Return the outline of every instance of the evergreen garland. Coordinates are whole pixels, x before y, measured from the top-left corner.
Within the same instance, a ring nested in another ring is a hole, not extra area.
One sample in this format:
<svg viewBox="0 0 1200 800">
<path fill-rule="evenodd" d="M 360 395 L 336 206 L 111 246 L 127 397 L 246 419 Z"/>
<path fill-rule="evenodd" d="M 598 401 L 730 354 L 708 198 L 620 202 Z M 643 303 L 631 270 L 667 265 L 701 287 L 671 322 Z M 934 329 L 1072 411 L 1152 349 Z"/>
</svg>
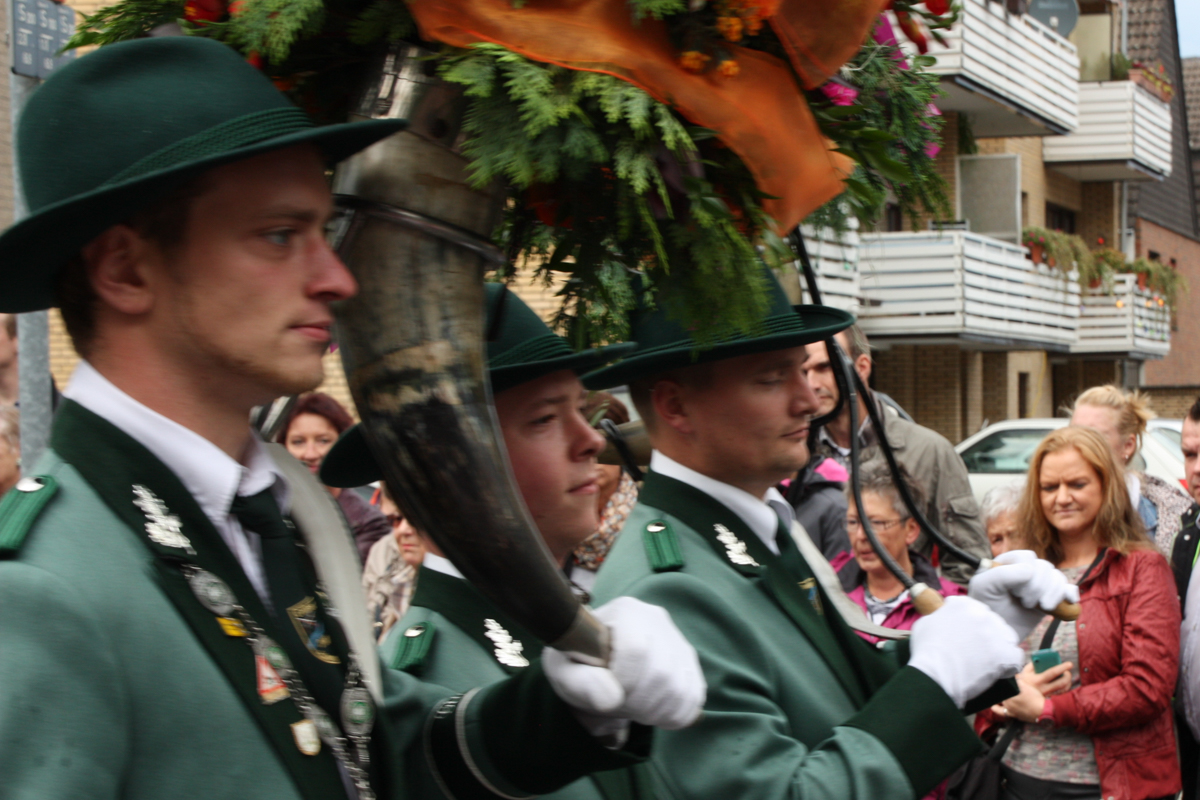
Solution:
<svg viewBox="0 0 1200 800">
<path fill-rule="evenodd" d="M 510 268 L 527 264 L 548 282 L 567 273 L 556 324 L 578 346 L 625 337 L 637 285 L 679 320 L 705 320 L 696 328 L 698 343 L 752 328 L 767 304 L 758 266 L 764 258 L 774 267 L 794 257 L 762 209 L 763 197 L 746 167 L 712 132 L 690 124 L 642 90 L 617 78 L 534 62 L 496 45 L 480 45 L 464 50 L 444 47 L 433 56 L 443 79 L 463 86 L 468 103 L 465 151 L 477 185 L 502 182 L 508 189 L 505 218 L 493 237 L 510 257 Z M 211 37 L 236 47 L 319 122 L 343 121 L 363 80 L 363 72 L 385 43 L 416 39 L 415 24 L 402 0 L 154 0 L 122 0 L 85 18 L 69 46 L 100 45 L 142 36 L 167 23 L 178 22 L 185 33 Z M 945 217 L 945 189 L 928 152 L 940 137 L 941 118 L 927 113 L 937 91 L 937 80 L 923 71 L 933 60 L 921 57 L 903 65 L 896 48 L 869 41 L 832 84 L 807 94 L 822 132 L 859 165 L 844 194 L 815 213 L 808 222 L 844 231 L 849 213 L 870 224 L 877 217 L 890 190 L 913 220 L 922 211 Z M 712 50 L 706 69 L 732 60 L 723 39 L 784 57 L 773 30 L 750 15 L 759 5 L 722 0 L 692 9 L 685 0 L 627 0 L 635 17 L 665 19 L 679 48 L 702 47 Z M 658 291 L 665 274 L 673 274 L 671 297 Z M 936 39 L 939 16 L 923 15 Z M 748 23 L 734 31 L 729 28 L 735 12 Z"/>
</svg>

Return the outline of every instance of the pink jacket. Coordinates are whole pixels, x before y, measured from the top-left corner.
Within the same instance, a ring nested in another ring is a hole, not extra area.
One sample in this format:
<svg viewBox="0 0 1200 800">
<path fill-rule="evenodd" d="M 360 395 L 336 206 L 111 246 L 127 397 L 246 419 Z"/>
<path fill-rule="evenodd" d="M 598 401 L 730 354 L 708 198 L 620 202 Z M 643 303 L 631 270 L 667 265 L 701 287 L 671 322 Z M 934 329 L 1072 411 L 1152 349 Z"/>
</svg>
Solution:
<svg viewBox="0 0 1200 800">
<path fill-rule="evenodd" d="M 910 630 L 920 617 L 912 603 L 910 598 L 905 598 L 886 618 L 882 623 L 883 627 L 899 630 Z M 966 594 L 965 590 L 944 578 L 939 578 L 941 594 L 945 597 Z M 848 593 L 848 597 L 866 611 L 867 607 L 865 599 L 865 582 Z M 869 642 L 874 643 L 879 642 L 880 638 L 858 630 L 859 635 Z"/>
</svg>

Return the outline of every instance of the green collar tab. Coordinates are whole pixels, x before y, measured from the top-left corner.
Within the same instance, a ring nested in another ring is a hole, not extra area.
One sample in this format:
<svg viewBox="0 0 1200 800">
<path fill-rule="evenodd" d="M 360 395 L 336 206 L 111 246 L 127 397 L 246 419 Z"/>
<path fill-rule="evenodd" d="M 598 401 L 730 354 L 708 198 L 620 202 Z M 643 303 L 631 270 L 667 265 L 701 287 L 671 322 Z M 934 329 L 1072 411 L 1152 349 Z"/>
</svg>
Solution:
<svg viewBox="0 0 1200 800">
<path fill-rule="evenodd" d="M 49 475 L 23 477 L 0 501 L 0 558 L 11 557 L 19 552 L 35 520 L 50 500 L 55 496 L 58 487 L 56 479 Z"/>
<path fill-rule="evenodd" d="M 699 489 L 651 470 L 647 475 L 638 502 L 670 514 L 692 529 L 711 546 L 721 560 L 750 580 L 758 580 L 760 586 L 792 620 L 800 631 L 818 651 L 857 706 L 861 707 L 871 693 L 884 684 L 896 672 L 897 662 L 873 649 L 847 625 L 838 614 L 822 614 L 817 607 L 829 609 L 834 607 L 812 576 L 811 570 L 799 552 L 776 556 L 733 511 Z"/>
<path fill-rule="evenodd" d="M 424 621 L 410 626 L 402 632 L 393 635 L 399 636 L 399 641 L 390 664 L 391 668 L 419 675 L 435 641 L 436 627 L 432 621 Z"/>
<path fill-rule="evenodd" d="M 643 533 L 643 541 L 649 563 L 654 572 L 676 571 L 682 568 L 685 564 L 676 534 L 666 519 L 657 519 L 649 522 L 645 525 Z"/>
<path fill-rule="evenodd" d="M 417 586 L 411 605 L 437 612 L 477 642 L 509 674 L 521 671 L 540 656 L 544 644 L 524 627 L 485 598 L 468 581 L 422 567 L 418 573 Z"/>
</svg>

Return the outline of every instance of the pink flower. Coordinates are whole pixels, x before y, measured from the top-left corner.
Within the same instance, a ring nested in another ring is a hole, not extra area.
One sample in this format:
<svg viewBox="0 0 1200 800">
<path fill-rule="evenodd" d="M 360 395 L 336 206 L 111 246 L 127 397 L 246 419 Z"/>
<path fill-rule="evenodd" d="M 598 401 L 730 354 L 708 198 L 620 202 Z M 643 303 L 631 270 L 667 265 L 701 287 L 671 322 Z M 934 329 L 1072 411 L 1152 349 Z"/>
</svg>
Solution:
<svg viewBox="0 0 1200 800">
<path fill-rule="evenodd" d="M 941 145 L 935 142 L 930 142 L 925 145 L 924 151 L 925 155 L 930 158 L 935 158 L 940 153 Z"/>
<path fill-rule="evenodd" d="M 908 62 L 903 56 L 899 48 L 899 43 L 894 31 L 886 14 L 880 14 L 877 24 L 873 32 L 873 38 L 878 44 L 895 48 L 892 57 L 899 62 L 902 68 L 907 69 L 909 68 Z"/>
<path fill-rule="evenodd" d="M 820 87 L 822 93 L 826 95 L 834 105 L 841 106 L 848 106 L 853 105 L 858 95 L 858 91 L 851 87 L 835 82 L 831 81 L 824 84 Z"/>
<path fill-rule="evenodd" d="M 938 107 L 932 103 L 927 104 L 926 113 L 927 116 L 940 116 L 943 114 Z"/>
</svg>

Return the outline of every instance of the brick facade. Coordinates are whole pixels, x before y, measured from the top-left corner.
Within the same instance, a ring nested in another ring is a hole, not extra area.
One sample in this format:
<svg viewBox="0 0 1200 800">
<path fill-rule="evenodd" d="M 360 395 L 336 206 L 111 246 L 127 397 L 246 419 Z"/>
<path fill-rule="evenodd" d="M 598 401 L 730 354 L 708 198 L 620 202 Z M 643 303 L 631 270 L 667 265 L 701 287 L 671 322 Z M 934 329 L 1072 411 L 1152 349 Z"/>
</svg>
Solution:
<svg viewBox="0 0 1200 800">
<path fill-rule="evenodd" d="M 1200 295 L 1200 242 L 1144 219 L 1135 219 L 1137 254 L 1145 256 L 1152 252 L 1158 253 L 1159 259 L 1164 264 L 1174 264 L 1188 282 L 1190 290 L 1181 296 L 1174 321 L 1176 329 L 1172 331 L 1171 351 L 1164 359 L 1147 363 L 1145 369 L 1145 383 L 1149 387 L 1156 385 L 1200 385 L 1200 305 L 1195 301 Z"/>
</svg>

